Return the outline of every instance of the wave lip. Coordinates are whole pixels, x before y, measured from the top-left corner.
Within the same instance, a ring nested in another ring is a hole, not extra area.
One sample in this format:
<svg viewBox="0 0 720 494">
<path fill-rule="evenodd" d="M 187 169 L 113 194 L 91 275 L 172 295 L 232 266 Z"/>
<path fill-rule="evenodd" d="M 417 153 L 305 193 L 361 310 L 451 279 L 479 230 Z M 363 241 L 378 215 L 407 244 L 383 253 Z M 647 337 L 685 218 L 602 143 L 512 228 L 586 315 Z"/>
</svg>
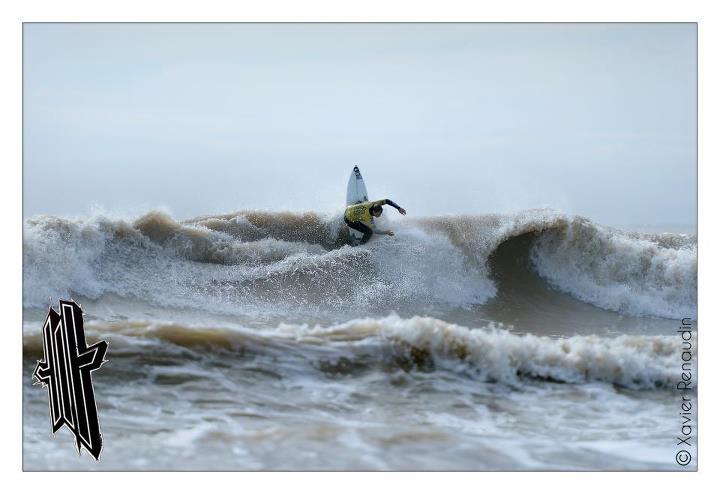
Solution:
<svg viewBox="0 0 720 494">
<path fill-rule="evenodd" d="M 530 255 L 537 272 L 553 286 L 581 300 L 603 308 L 630 315 L 663 317 L 670 318 L 697 317 L 697 244 L 684 235 L 644 236 L 630 234 L 594 224 L 583 218 L 575 218 L 561 229 L 545 232 L 537 239 Z"/>
<path fill-rule="evenodd" d="M 418 222 L 425 229 L 442 232 L 468 257 L 473 257 L 487 276 L 497 283 L 509 280 L 493 278 L 489 264 L 499 251 L 509 247 L 517 258 L 509 260 L 513 263 L 527 256 L 531 262 L 526 268 L 540 275 L 550 286 L 586 303 L 627 315 L 670 318 L 697 317 L 697 236 L 678 234 L 646 234 L 624 231 L 599 225 L 584 217 L 574 216 L 551 210 L 527 210 L 515 214 L 473 216 L 463 215 L 423 219 Z M 529 249 L 512 249 L 513 245 L 525 242 L 530 237 Z"/>
</svg>

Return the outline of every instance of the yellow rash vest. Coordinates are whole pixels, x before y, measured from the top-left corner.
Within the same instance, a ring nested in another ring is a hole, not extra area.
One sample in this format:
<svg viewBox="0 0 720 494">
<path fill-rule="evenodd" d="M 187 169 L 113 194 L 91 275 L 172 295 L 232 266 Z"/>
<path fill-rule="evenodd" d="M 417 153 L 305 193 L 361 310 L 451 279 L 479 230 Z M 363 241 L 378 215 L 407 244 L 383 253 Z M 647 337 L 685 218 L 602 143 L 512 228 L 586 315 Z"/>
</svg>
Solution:
<svg viewBox="0 0 720 494">
<path fill-rule="evenodd" d="M 382 200 L 372 201 L 368 201 L 348 206 L 345 211 L 344 217 L 347 221 L 352 222 L 358 221 L 363 223 L 369 227 L 373 227 L 373 217 L 370 212 L 370 210 L 373 206 L 378 205 L 382 206 L 388 202 L 384 199 Z"/>
</svg>

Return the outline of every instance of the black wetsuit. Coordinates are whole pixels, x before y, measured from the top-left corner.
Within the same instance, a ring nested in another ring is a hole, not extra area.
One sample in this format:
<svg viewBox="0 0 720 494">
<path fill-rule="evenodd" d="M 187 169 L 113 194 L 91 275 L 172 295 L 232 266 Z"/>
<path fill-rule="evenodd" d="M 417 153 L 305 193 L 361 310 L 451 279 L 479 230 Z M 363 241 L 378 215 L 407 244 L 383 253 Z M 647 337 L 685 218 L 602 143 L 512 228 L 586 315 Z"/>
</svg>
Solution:
<svg viewBox="0 0 720 494">
<path fill-rule="evenodd" d="M 363 244 L 367 242 L 371 237 L 373 235 L 373 231 L 370 227 L 359 221 L 350 221 L 345 217 L 345 222 L 347 226 L 351 228 L 361 232 L 363 236 L 359 243 L 359 244 Z"/>
</svg>

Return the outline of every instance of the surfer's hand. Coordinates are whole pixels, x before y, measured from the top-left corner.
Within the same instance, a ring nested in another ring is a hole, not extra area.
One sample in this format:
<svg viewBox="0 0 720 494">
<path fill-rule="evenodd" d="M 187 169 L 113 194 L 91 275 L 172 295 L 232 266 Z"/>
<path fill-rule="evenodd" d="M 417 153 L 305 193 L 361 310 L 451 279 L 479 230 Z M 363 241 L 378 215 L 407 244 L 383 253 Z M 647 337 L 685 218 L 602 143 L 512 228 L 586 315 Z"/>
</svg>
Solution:
<svg viewBox="0 0 720 494">
<path fill-rule="evenodd" d="M 394 232 L 389 230 L 385 233 L 390 236 L 394 236 Z"/>
<path fill-rule="evenodd" d="M 406 215 L 406 210 L 404 208 L 400 207 L 401 208 L 398 208 L 399 213 L 403 215 Z"/>
</svg>

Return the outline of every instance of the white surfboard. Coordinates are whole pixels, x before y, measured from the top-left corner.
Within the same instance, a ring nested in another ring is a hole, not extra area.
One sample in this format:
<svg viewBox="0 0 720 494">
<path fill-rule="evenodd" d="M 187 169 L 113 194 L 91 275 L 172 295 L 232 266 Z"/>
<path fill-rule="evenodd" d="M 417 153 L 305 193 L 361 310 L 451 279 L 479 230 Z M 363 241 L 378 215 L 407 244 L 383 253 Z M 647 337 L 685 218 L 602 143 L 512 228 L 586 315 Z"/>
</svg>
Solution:
<svg viewBox="0 0 720 494">
<path fill-rule="evenodd" d="M 355 165 L 349 179 L 347 187 L 346 206 L 367 201 L 368 197 L 367 190 L 362 176 L 358 167 Z M 358 243 L 363 236 L 364 235 L 360 232 L 351 228 L 349 230 L 351 243 L 354 245 Z"/>
</svg>

